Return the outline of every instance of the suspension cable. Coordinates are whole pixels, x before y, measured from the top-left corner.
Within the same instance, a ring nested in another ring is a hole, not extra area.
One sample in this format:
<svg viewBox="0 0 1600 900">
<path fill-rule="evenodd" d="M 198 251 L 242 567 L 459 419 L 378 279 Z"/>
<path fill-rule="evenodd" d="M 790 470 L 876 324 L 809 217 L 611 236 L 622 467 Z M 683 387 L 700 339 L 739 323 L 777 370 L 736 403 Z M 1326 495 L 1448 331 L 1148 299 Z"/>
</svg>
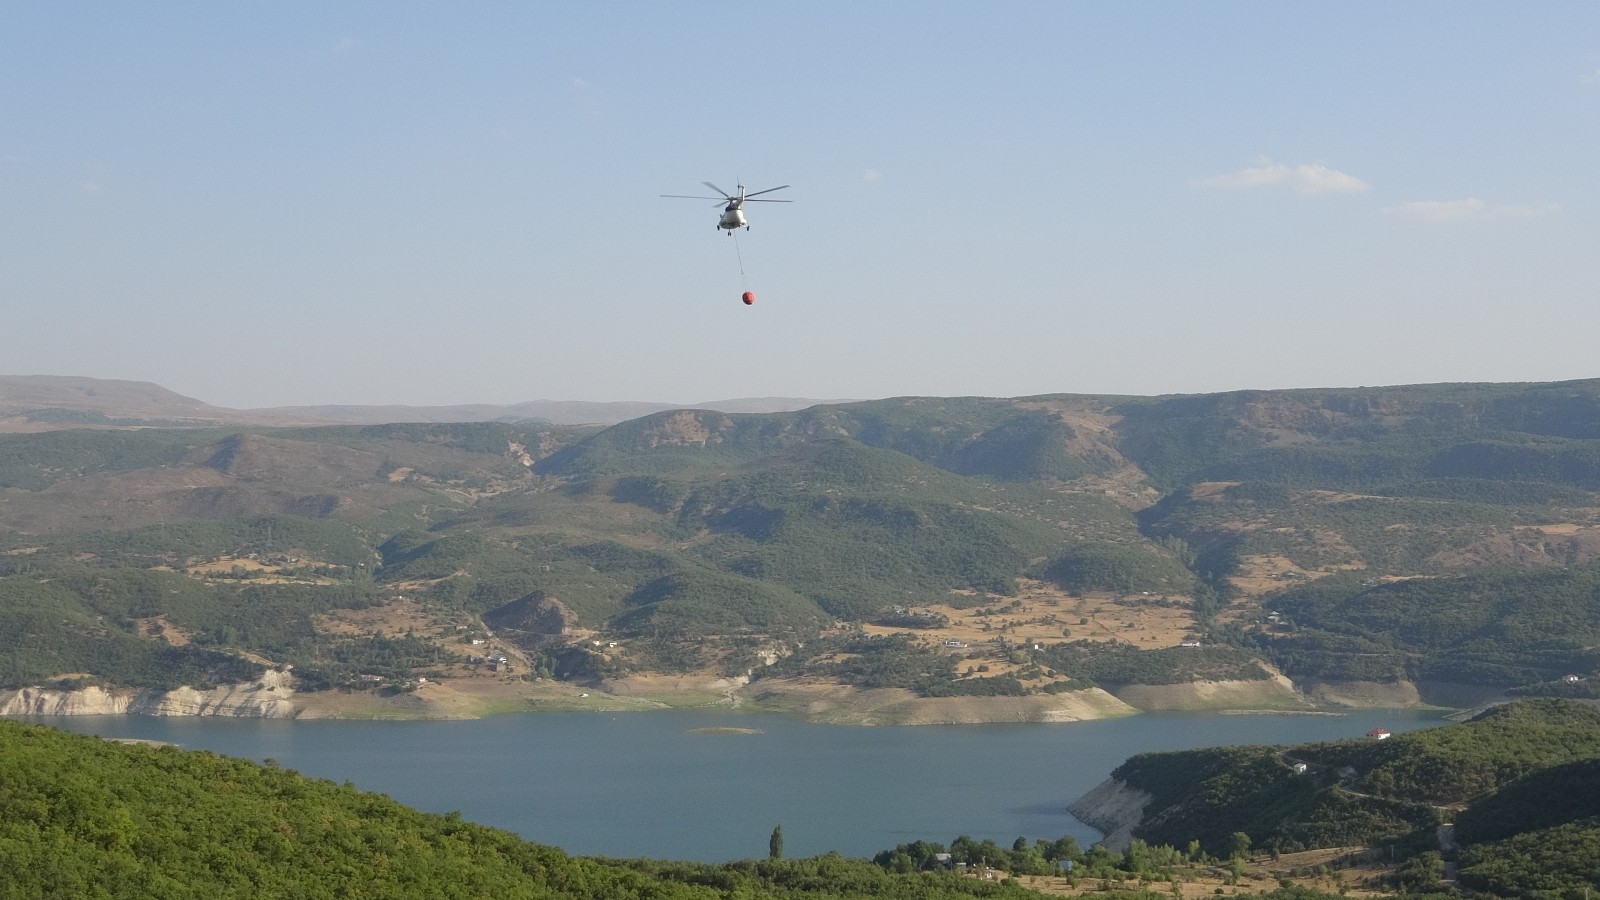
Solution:
<svg viewBox="0 0 1600 900">
<path fill-rule="evenodd" d="M 740 249 L 737 231 L 735 230 L 729 232 L 732 235 L 738 261 L 741 278 L 741 290 L 748 290 L 748 285 L 745 270 L 742 260 L 742 250 Z"/>
</svg>

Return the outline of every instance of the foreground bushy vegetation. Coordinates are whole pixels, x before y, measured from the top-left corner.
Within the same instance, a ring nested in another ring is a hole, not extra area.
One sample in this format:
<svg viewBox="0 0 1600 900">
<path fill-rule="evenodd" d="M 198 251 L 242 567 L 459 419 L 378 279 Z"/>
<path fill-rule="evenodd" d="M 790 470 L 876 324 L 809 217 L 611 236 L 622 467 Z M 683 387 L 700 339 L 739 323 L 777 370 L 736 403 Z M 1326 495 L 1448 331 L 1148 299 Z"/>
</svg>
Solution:
<svg viewBox="0 0 1600 900">
<path fill-rule="evenodd" d="M 1501 897 L 1568 897 L 1600 890 L 1600 817 L 1593 816 L 1475 846 L 1463 850 L 1460 861 L 1460 883 L 1477 891 Z M 1600 783 L 1590 778 L 1582 788 L 1593 793 Z"/>
<path fill-rule="evenodd" d="M 1583 887 L 1600 893 L 1600 786 L 1600 758 L 1588 758 L 1533 770 L 1492 794 L 1475 801 L 1455 819 L 1457 837 L 1466 847 L 1459 862 L 1464 885 L 1502 896 L 1529 896 L 1568 893 Z"/>
</svg>

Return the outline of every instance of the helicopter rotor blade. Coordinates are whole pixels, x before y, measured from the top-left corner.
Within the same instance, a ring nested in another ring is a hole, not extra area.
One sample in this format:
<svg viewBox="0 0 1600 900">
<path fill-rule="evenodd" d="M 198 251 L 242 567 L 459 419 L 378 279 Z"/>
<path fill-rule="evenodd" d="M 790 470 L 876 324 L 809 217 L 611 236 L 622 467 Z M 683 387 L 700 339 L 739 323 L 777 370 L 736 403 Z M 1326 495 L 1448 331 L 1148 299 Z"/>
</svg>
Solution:
<svg viewBox="0 0 1600 900">
<path fill-rule="evenodd" d="M 667 195 L 663 194 L 658 196 L 666 198 L 694 199 L 703 200 L 714 200 L 720 203 L 726 202 L 726 198 L 717 198 L 694 195 Z"/>
<path fill-rule="evenodd" d="M 768 198 L 754 198 L 746 197 L 744 201 L 751 202 L 795 202 L 791 200 Z"/>
<path fill-rule="evenodd" d="M 726 199 L 734 199 L 732 195 L 728 194 L 726 191 L 707 181 L 701 183 L 709 187 Z"/>
<path fill-rule="evenodd" d="M 791 186 L 787 185 L 783 185 L 778 187 L 763 190 L 745 194 L 743 196 L 747 199 L 763 194 L 785 189 Z"/>
</svg>

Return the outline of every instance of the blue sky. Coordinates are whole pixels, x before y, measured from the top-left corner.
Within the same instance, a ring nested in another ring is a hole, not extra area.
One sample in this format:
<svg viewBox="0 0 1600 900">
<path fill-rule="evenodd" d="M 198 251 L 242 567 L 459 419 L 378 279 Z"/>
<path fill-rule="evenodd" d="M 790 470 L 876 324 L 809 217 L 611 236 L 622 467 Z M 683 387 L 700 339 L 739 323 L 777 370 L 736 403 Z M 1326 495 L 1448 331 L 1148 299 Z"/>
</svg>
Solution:
<svg viewBox="0 0 1600 900">
<path fill-rule="evenodd" d="M 541 399 L 697 401 L 750 396 L 865 398 L 899 395 L 1144 394 L 1449 381 L 1529 381 L 1600 375 L 1600 3 L 645 3 L 149 3 L 5 4 L 0 11 L 0 294 L 7 324 L 0 374 L 63 374 L 148 380 L 218 405 L 499 402 Z M 702 182 L 789 185 L 785 203 L 750 207 L 751 232 L 719 235 L 713 204 L 657 196 L 701 193 Z"/>
</svg>

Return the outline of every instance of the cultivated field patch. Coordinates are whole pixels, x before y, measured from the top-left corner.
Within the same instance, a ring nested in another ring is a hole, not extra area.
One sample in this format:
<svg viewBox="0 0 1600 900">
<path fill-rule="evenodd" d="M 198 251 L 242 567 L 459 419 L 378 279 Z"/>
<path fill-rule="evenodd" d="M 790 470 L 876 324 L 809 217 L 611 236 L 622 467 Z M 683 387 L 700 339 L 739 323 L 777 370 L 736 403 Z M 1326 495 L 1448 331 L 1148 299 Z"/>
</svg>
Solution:
<svg viewBox="0 0 1600 900">
<path fill-rule="evenodd" d="M 1091 593 L 1073 595 L 1051 584 L 1020 578 L 1018 592 L 1010 597 L 953 591 L 952 602 L 909 608 L 907 614 L 926 614 L 931 621 L 943 617 L 946 623 L 933 627 L 912 629 L 893 625 L 863 625 L 864 633 L 882 635 L 911 632 L 926 643 L 959 652 L 979 647 L 1024 646 L 1082 640 L 1129 643 L 1144 650 L 1178 646 L 1195 635 L 1196 626 L 1190 597 L 1180 595 Z"/>
<path fill-rule="evenodd" d="M 338 583 L 334 578 L 313 574 L 311 570 L 330 565 L 321 561 L 291 557 L 223 556 L 214 558 L 188 560 L 181 571 L 187 575 L 209 581 L 224 579 L 247 579 L 253 583 L 272 584 L 285 584 L 330 585 Z"/>
</svg>

